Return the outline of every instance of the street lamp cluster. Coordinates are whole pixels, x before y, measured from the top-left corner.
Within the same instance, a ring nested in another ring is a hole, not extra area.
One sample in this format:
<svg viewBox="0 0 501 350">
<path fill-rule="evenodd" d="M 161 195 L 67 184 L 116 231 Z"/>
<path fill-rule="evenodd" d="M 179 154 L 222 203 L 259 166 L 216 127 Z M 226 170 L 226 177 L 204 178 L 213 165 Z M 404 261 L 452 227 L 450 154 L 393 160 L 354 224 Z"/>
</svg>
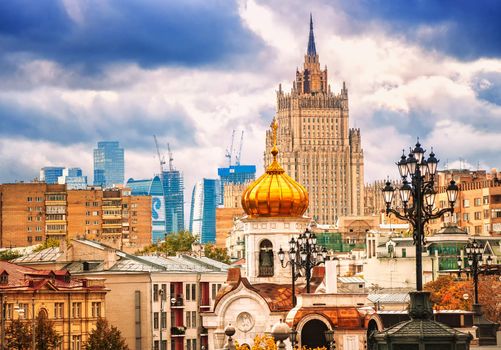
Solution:
<svg viewBox="0 0 501 350">
<path fill-rule="evenodd" d="M 474 239 L 472 242 L 468 242 L 465 247 L 467 266 L 463 266 L 463 258 L 459 256 L 457 260 L 458 270 L 458 277 L 460 277 L 462 269 L 463 270 L 472 275 L 473 279 L 474 287 L 474 302 L 476 305 L 479 304 L 478 297 L 478 276 L 481 274 L 489 274 L 490 270 L 493 260 L 489 254 L 488 258 L 486 260 L 486 265 L 487 266 L 483 267 L 483 257 L 482 252 L 484 247 Z"/>
<path fill-rule="evenodd" d="M 454 180 L 451 180 L 446 190 L 450 207 L 439 210 L 436 210 L 434 205 L 436 192 L 435 187 L 435 177 L 439 160 L 438 160 L 432 150 L 427 160 L 424 156 L 426 152 L 418 141 L 407 157 L 404 152 L 400 160 L 396 163 L 402 180 L 402 185 L 399 189 L 400 196 L 403 206 L 402 211 L 391 208 L 395 190 L 390 181 L 387 181 L 383 190 L 384 199 L 386 206 L 386 214 L 392 213 L 401 220 L 407 221 L 412 225 L 413 231 L 413 239 L 416 246 L 416 287 L 418 291 L 422 291 L 422 252 L 424 243 L 424 227 L 426 223 L 433 219 L 438 218 L 449 212 L 452 213 L 458 195 L 459 189 Z"/>
<path fill-rule="evenodd" d="M 306 282 L 306 289 L 307 293 L 310 293 L 310 286 L 311 274 L 313 267 L 317 266 L 325 262 L 327 255 L 327 251 L 325 247 L 320 248 L 317 244 L 317 239 L 315 234 L 308 229 L 306 229 L 304 233 L 300 234 L 296 240 L 293 236 L 289 242 L 289 249 L 288 253 L 289 257 L 289 261 L 285 262 L 285 252 L 280 247 L 278 254 L 282 266 L 284 269 L 287 265 L 291 265 L 292 277 L 292 286 L 293 304 L 295 307 L 295 282 L 299 275 L 296 271 L 304 271 Z"/>
</svg>

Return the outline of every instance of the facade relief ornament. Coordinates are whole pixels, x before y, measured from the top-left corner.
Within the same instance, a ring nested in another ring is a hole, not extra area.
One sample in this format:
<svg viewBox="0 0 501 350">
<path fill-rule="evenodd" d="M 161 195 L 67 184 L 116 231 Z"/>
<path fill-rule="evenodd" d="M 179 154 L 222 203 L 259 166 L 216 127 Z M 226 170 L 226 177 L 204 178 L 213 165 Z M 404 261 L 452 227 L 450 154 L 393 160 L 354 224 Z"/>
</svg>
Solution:
<svg viewBox="0 0 501 350">
<path fill-rule="evenodd" d="M 250 313 L 246 312 L 242 312 L 237 316 L 237 320 L 236 321 L 237 327 L 240 331 L 245 333 L 251 330 L 254 326 L 254 319 Z"/>
</svg>

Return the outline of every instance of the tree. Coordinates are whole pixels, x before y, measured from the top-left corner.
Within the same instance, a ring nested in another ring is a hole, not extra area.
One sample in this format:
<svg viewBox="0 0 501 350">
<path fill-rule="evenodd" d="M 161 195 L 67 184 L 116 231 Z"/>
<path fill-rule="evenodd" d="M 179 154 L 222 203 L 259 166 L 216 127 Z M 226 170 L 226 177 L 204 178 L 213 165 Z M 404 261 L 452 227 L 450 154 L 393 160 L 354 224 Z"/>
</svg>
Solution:
<svg viewBox="0 0 501 350">
<path fill-rule="evenodd" d="M 215 247 L 215 245 L 213 244 L 206 244 L 204 248 L 204 253 L 206 257 L 222 262 L 228 264 L 230 263 L 230 258 L 227 253 L 227 249 Z"/>
<path fill-rule="evenodd" d="M 278 348 L 275 341 L 273 337 L 268 335 L 255 335 L 254 342 L 250 348 L 247 344 L 239 345 L 238 342 L 235 342 L 236 350 L 277 350 Z M 328 350 L 324 347 L 318 347 L 313 349 L 303 346 L 300 350 Z"/>
<path fill-rule="evenodd" d="M 58 239 L 52 238 L 48 238 L 41 244 L 32 251 L 37 252 L 39 252 L 45 249 L 50 248 L 60 247 L 60 242 Z"/>
<path fill-rule="evenodd" d="M 90 334 L 88 342 L 86 344 L 86 350 L 127 350 L 129 349 L 125 341 L 117 327 L 113 326 L 110 326 L 107 320 L 100 317 L 97 322 L 96 327 Z"/>
<path fill-rule="evenodd" d="M 36 350 L 50 350 L 55 349 L 59 342 L 61 338 L 57 333 L 54 328 L 53 324 L 47 317 L 46 312 L 40 312 L 37 317 L 36 323 L 35 334 Z"/>
<path fill-rule="evenodd" d="M 435 309 L 452 309 L 471 310 L 474 301 L 473 280 L 459 281 L 450 276 L 440 276 L 437 280 L 427 283 L 423 288 L 431 292 L 431 299 Z M 479 275 L 479 303 L 481 304 L 486 317 L 490 320 L 496 322 L 501 322 L 501 298 L 498 297 L 501 295 L 501 281 L 499 281 L 498 276 L 487 276 Z M 465 294 L 468 294 L 468 299 L 463 298 Z"/>
<path fill-rule="evenodd" d="M 23 321 L 16 319 L 11 322 L 7 328 L 5 332 L 5 341 L 8 349 L 23 350 L 27 350 L 31 348 L 32 335 L 32 331 L 28 321 Z"/>
<path fill-rule="evenodd" d="M 164 253 L 169 256 L 173 256 L 181 252 L 191 252 L 192 248 L 192 244 L 197 241 L 198 237 L 193 235 L 188 231 L 180 231 L 180 232 L 168 234 L 163 242 L 149 246 L 142 250 L 138 252 L 139 254 L 144 253 L 159 252 Z"/>
<path fill-rule="evenodd" d="M 0 260 L 5 261 L 7 261 L 15 259 L 23 255 L 13 250 L 9 249 L 10 250 L 5 250 L 1 252 L 0 253 Z"/>
</svg>

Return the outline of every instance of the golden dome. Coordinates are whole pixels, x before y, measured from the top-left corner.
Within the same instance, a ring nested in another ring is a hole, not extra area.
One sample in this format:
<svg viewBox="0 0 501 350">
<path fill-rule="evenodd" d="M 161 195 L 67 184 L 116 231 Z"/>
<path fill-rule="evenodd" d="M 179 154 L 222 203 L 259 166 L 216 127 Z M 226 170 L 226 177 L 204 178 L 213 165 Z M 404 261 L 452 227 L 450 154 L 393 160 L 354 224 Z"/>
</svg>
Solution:
<svg viewBox="0 0 501 350">
<path fill-rule="evenodd" d="M 276 146 L 277 129 L 278 125 L 275 119 L 272 123 L 273 141 L 273 147 L 271 152 L 273 156 L 273 161 L 267 168 L 265 173 L 246 188 L 242 196 L 242 206 L 247 215 L 257 217 L 299 217 L 303 215 L 308 206 L 308 193 L 304 187 L 289 176 L 285 172 L 277 160 L 278 150 Z"/>
</svg>

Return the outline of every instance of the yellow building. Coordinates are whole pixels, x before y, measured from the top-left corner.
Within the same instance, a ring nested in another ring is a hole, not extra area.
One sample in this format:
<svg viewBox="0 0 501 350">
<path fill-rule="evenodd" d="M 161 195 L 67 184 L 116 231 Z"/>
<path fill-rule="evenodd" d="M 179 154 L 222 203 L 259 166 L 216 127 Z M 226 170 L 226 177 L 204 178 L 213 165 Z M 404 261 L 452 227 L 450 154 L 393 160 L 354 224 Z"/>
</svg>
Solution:
<svg viewBox="0 0 501 350">
<path fill-rule="evenodd" d="M 33 323 L 39 314 L 44 313 L 53 324 L 56 332 L 62 337 L 58 349 L 73 349 L 78 350 L 83 349 L 90 333 L 95 327 L 98 317 L 105 317 L 105 297 L 107 290 L 104 285 L 104 278 L 74 278 L 67 270 L 38 270 L 2 261 L 0 265 L 0 301 L 4 312 L 0 314 L 0 330 L 1 342 L 5 339 L 5 331 L 12 320 L 17 319 L 23 319 Z"/>
</svg>

